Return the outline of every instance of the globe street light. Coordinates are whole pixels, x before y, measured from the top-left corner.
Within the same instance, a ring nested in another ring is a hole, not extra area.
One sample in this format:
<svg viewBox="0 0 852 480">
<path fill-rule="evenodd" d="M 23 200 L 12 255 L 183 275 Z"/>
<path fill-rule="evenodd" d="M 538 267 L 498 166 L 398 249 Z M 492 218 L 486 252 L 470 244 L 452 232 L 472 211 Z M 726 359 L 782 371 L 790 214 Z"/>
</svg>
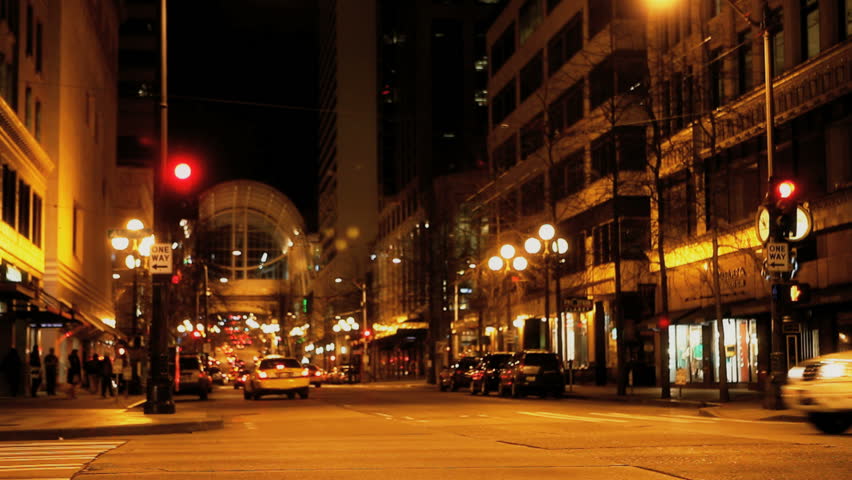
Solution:
<svg viewBox="0 0 852 480">
<path fill-rule="evenodd" d="M 525 251 L 531 255 L 540 254 L 543 258 L 543 262 L 545 270 L 544 281 L 544 306 L 545 310 L 543 323 L 548 327 L 543 343 L 548 350 L 552 350 L 552 344 L 550 322 L 550 276 L 551 272 L 550 263 L 555 256 L 564 255 L 568 250 L 568 242 L 563 238 L 556 238 L 556 230 L 554 226 L 546 223 L 540 226 L 537 232 L 539 236 L 528 238 L 524 244 Z M 557 353 L 563 353 L 563 338 L 561 312 L 561 301 L 558 268 L 554 268 L 553 273 L 555 278 L 556 288 L 557 340 Z"/>
<path fill-rule="evenodd" d="M 138 330 L 139 316 L 138 293 L 138 270 L 142 265 L 142 258 L 150 256 L 150 247 L 155 242 L 151 229 L 147 228 L 141 220 L 135 218 L 128 221 L 124 229 L 113 229 L 108 232 L 110 243 L 115 251 L 120 252 L 131 249 L 124 259 L 124 266 L 129 270 L 133 270 L 133 279 L 131 297 L 131 347 L 133 352 L 131 356 L 132 380 L 128 387 L 129 393 L 138 393 L 141 389 L 137 363 L 138 363 L 137 355 L 139 346 Z M 120 278 L 120 274 L 117 278 L 114 274 L 113 279 Z"/>
<path fill-rule="evenodd" d="M 499 256 L 497 255 L 490 257 L 487 263 L 490 271 L 507 273 L 513 270 L 517 272 L 524 271 L 528 266 L 528 262 L 526 258 L 520 255 L 516 256 L 516 251 L 515 247 L 509 244 L 504 244 L 499 249 Z M 506 295 L 507 323 L 511 321 L 511 299 L 509 295 Z M 501 350 L 505 348 L 503 344 L 503 336 L 498 329 L 498 346 Z"/>
</svg>

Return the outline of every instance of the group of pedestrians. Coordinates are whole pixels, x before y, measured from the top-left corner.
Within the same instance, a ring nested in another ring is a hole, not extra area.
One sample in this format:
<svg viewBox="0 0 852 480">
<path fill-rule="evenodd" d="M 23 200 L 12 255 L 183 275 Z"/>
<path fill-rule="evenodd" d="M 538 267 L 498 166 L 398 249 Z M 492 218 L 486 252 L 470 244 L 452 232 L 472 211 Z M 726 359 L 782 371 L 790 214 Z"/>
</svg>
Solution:
<svg viewBox="0 0 852 480">
<path fill-rule="evenodd" d="M 68 356 L 66 373 L 67 391 L 68 398 L 76 398 L 78 384 L 97 395 L 99 389 L 102 397 L 114 396 L 116 388 L 123 383 L 122 376 L 126 361 L 120 356 L 113 363 L 108 356 L 93 354 L 89 360 L 82 361 L 77 349 L 73 349 Z M 47 396 L 55 396 L 60 363 L 54 348 L 50 348 L 48 353 L 41 359 L 38 346 L 34 345 L 28 356 L 29 394 L 35 398 L 44 380 Z M 4 373 L 11 396 L 18 396 L 23 378 L 24 367 L 16 348 L 11 348 L 0 364 L 0 369 Z"/>
</svg>

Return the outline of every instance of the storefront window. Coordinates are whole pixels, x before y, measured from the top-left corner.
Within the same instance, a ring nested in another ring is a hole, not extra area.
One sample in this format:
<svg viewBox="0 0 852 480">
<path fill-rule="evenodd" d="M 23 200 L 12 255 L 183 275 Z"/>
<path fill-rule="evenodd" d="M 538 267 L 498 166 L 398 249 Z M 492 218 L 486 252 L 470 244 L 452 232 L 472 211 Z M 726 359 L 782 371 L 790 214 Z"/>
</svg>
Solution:
<svg viewBox="0 0 852 480">
<path fill-rule="evenodd" d="M 565 325 L 563 343 L 565 347 L 565 360 L 573 360 L 573 364 L 575 368 L 588 366 L 589 362 L 588 355 L 588 317 L 589 313 L 564 313 Z"/>
<path fill-rule="evenodd" d="M 617 368 L 617 335 L 616 322 L 612 315 L 611 304 L 608 302 L 604 302 L 604 312 L 606 340 L 607 349 L 606 360 L 606 364 L 608 368 Z"/>
<path fill-rule="evenodd" d="M 680 371 L 680 377 L 688 383 L 704 382 L 703 359 L 702 325 L 674 325 L 669 327 L 671 368 L 670 369 L 670 381 L 675 382 Z"/>
<path fill-rule="evenodd" d="M 757 358 L 758 346 L 756 326 L 756 321 L 752 319 L 723 319 L 725 339 L 725 350 L 727 381 L 733 383 L 757 382 Z M 719 371 L 718 338 L 718 333 L 715 320 L 711 323 L 714 334 L 714 344 L 713 367 L 717 380 Z"/>
</svg>

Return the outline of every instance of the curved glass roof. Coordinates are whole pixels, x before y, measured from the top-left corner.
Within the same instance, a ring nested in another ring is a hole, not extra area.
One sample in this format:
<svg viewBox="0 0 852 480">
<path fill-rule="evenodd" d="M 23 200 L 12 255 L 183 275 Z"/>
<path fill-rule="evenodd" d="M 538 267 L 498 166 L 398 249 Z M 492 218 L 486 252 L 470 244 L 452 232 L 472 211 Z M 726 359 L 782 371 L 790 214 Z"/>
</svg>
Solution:
<svg viewBox="0 0 852 480">
<path fill-rule="evenodd" d="M 263 183 L 249 180 L 237 180 L 219 184 L 201 194 L 199 202 L 199 254 L 211 265 L 217 267 L 231 279 L 288 279 L 292 269 L 307 269 L 306 260 L 289 255 L 293 246 L 304 240 L 304 220 L 289 198 L 277 190 Z"/>
</svg>

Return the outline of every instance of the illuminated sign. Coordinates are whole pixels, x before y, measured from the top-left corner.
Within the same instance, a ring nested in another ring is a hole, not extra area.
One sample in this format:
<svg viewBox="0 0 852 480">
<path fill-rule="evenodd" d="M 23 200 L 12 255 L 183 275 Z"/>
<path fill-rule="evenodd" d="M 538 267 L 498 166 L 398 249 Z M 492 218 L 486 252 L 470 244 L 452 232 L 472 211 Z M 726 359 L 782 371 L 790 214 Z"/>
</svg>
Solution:
<svg viewBox="0 0 852 480">
<path fill-rule="evenodd" d="M 23 279 L 23 275 L 22 275 L 21 271 L 14 266 L 7 263 L 6 267 L 5 278 L 7 281 L 20 283 Z"/>
</svg>

